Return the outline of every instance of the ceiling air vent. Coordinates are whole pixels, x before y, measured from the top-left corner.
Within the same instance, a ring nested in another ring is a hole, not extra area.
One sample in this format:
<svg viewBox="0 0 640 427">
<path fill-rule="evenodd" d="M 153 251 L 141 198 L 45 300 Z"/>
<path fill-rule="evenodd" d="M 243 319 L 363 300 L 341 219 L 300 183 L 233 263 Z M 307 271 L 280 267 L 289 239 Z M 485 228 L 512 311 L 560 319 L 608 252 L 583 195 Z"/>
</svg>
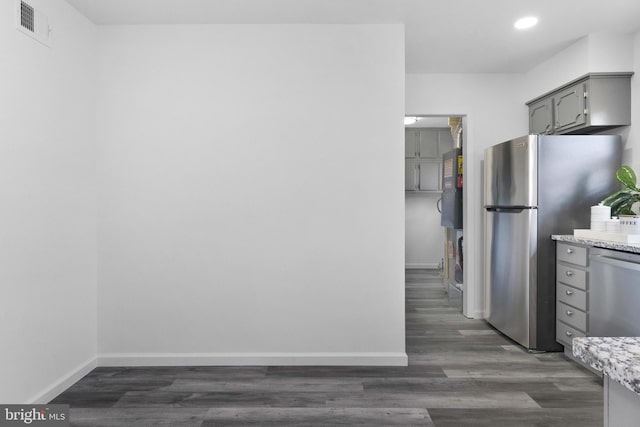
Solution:
<svg viewBox="0 0 640 427">
<path fill-rule="evenodd" d="M 47 46 L 51 47 L 51 31 L 47 16 L 43 13 L 36 9 L 24 0 L 16 0 L 16 23 L 17 29 Z"/>
</svg>

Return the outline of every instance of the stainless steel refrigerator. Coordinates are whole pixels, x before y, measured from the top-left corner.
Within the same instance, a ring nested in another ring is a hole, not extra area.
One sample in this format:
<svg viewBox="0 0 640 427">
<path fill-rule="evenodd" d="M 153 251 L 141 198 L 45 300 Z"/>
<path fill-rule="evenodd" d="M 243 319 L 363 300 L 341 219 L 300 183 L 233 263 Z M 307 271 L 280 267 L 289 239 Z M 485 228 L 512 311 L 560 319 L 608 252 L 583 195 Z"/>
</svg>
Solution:
<svg viewBox="0 0 640 427">
<path fill-rule="evenodd" d="M 553 234 L 572 234 L 575 228 L 590 228 L 590 207 L 621 187 L 615 178 L 615 172 L 621 163 L 621 144 L 619 136 L 607 135 L 569 136 L 529 135 L 486 148 L 484 157 L 485 253 L 485 282 L 488 306 L 485 316 L 490 324 L 527 349 L 541 351 L 555 351 L 563 349 L 555 340 L 555 243 L 549 238 Z"/>
</svg>

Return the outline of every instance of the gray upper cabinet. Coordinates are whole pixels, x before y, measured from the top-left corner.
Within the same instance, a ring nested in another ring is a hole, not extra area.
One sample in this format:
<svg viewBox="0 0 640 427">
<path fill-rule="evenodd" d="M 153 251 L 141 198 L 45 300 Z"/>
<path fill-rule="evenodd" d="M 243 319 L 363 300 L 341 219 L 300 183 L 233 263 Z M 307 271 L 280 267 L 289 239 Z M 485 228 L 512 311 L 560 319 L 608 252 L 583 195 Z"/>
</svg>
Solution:
<svg viewBox="0 0 640 427">
<path fill-rule="evenodd" d="M 419 149 L 418 156 L 421 158 L 436 158 L 436 159 L 440 156 L 439 149 L 439 131 L 436 129 L 418 129 L 419 137 Z"/>
<path fill-rule="evenodd" d="M 453 137 L 450 130 L 448 129 L 445 131 L 439 131 L 438 135 L 439 153 L 439 160 L 442 160 L 442 155 L 450 151 L 454 148 L 454 144 Z"/>
<path fill-rule="evenodd" d="M 564 134 L 598 132 L 609 128 L 631 125 L 631 97 L 630 80 L 633 73 L 590 73 L 527 103 L 529 110 L 529 131 L 533 134 Z"/>
<path fill-rule="evenodd" d="M 413 129 L 405 129 L 405 158 L 413 158 L 418 156 L 418 148 L 419 134 Z"/>
<path fill-rule="evenodd" d="M 415 191 L 436 192 L 442 190 L 441 176 L 442 166 L 442 154 L 449 151 L 453 148 L 453 139 L 451 133 L 450 128 L 407 128 L 405 131 L 405 191 Z"/>
<path fill-rule="evenodd" d="M 587 94 L 587 82 L 574 85 L 561 91 L 553 97 L 553 103 L 555 111 L 555 118 L 554 129 L 555 133 L 560 133 L 564 130 L 584 125 L 586 121 L 585 98 Z"/>
<path fill-rule="evenodd" d="M 545 98 L 529 106 L 529 123 L 530 133 L 535 134 L 550 134 L 553 129 L 553 98 Z"/>
</svg>

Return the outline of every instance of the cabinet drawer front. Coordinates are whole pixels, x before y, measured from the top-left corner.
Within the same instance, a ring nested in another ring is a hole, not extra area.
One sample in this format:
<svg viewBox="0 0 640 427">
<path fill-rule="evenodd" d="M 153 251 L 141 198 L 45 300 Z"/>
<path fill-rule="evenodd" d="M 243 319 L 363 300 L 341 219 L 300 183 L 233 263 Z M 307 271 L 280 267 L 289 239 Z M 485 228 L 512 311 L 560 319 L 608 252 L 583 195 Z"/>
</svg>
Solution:
<svg viewBox="0 0 640 427">
<path fill-rule="evenodd" d="M 557 341 L 567 346 L 572 347 L 572 339 L 576 337 L 584 337 L 585 335 L 584 333 L 572 327 L 561 322 L 556 322 L 556 341 Z"/>
<path fill-rule="evenodd" d="M 556 302 L 556 319 L 565 323 L 571 326 L 584 333 L 587 329 L 587 322 L 586 313 L 573 307 L 567 305 L 561 302 Z"/>
<path fill-rule="evenodd" d="M 587 262 L 588 258 L 587 248 L 575 246 L 563 243 L 557 243 L 557 258 L 558 260 L 574 264 L 581 266 L 587 266 Z"/>
<path fill-rule="evenodd" d="M 558 301 L 572 306 L 584 311 L 586 311 L 587 307 L 587 295 L 585 291 L 570 287 L 561 283 L 557 283 L 556 293 Z"/>
<path fill-rule="evenodd" d="M 561 282 L 583 290 L 587 290 L 587 271 L 577 268 L 560 264 L 558 264 L 556 268 L 556 278 L 558 282 Z"/>
</svg>

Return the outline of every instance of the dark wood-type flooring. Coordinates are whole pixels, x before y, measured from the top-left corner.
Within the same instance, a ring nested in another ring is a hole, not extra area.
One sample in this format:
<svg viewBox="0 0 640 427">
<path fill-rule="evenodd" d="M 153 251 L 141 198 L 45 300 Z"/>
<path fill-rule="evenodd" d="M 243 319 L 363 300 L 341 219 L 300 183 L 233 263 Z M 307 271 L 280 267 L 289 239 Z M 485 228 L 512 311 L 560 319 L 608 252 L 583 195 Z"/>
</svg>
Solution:
<svg viewBox="0 0 640 427">
<path fill-rule="evenodd" d="M 195 367 L 97 368 L 50 403 L 70 403 L 72 426 L 234 426 L 383 425 L 455 427 L 541 426 L 578 427 L 603 426 L 603 390 L 600 378 L 565 358 L 561 353 L 530 354 L 498 333 L 483 321 L 467 319 L 447 304 L 447 297 L 437 271 L 409 270 L 406 275 L 406 338 L 409 367 Z"/>
</svg>

